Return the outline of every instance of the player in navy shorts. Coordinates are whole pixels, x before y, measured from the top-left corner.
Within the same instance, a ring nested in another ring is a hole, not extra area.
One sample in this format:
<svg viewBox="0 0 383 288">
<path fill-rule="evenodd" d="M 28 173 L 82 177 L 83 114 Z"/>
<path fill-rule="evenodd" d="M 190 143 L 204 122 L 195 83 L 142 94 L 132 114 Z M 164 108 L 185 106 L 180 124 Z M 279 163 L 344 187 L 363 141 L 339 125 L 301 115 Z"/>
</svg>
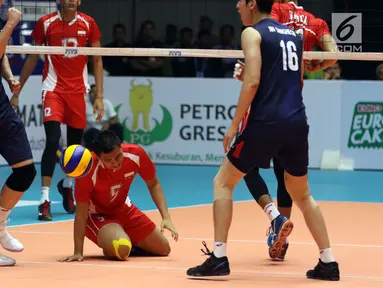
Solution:
<svg viewBox="0 0 383 288">
<path fill-rule="evenodd" d="M 224 150 L 227 154 L 214 180 L 214 201 L 213 206 L 215 243 L 213 252 L 205 251 L 209 257 L 203 264 L 188 269 L 187 275 L 199 277 L 204 276 L 221 276 L 230 274 L 230 267 L 226 252 L 228 234 L 232 219 L 233 202 L 232 197 L 233 191 L 238 182 L 254 167 L 269 168 L 272 157 L 278 157 L 285 171 L 286 187 L 293 200 L 302 212 L 308 227 L 321 252 L 318 265 L 307 273 L 308 278 L 328 280 L 339 280 L 339 271 L 338 264 L 333 257 L 325 222 L 319 208 L 310 193 L 308 185 L 308 137 L 309 129 L 302 97 L 303 61 L 303 44 L 301 36 L 285 26 L 272 19 L 270 15 L 274 0 L 239 0 L 237 6 L 242 22 L 247 28 L 242 32 L 241 41 L 246 63 L 246 67 L 236 112 L 223 140 Z M 281 219 L 273 224 L 277 235 L 273 247 L 276 253 L 282 248 L 294 225 L 287 219 Z M 241 123 L 249 109 L 247 124 L 232 146 L 230 146 L 239 129 Z"/>
<path fill-rule="evenodd" d="M 23 123 L 12 107 L 6 94 L 2 83 L 0 83 L 0 154 L 7 162 L 11 166 L 13 171 L 6 181 L 1 190 L 0 201 L 0 243 L 3 248 L 12 252 L 21 252 L 24 248 L 22 244 L 8 233 L 6 229 L 6 223 L 11 210 L 17 203 L 20 199 L 25 191 L 30 187 L 36 175 L 36 171 L 29 142 Z M 4 53 L 6 46 L 11 35 L 21 16 L 21 12 L 14 8 L 8 9 L 6 24 L 0 19 L 0 47 L 1 77 L 7 80 L 12 92 L 17 92 L 20 88 L 20 83 L 14 79 L 7 57 Z M 0 267 L 5 266 L 12 266 L 16 264 L 15 260 L 0 254 Z"/>
</svg>

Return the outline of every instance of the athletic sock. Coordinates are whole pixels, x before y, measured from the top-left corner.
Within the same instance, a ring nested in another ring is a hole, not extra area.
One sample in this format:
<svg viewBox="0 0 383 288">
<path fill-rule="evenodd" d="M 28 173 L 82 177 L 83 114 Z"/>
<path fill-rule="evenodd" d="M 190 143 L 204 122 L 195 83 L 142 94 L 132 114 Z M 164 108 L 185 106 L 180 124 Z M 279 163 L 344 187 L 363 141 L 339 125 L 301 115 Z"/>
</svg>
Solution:
<svg viewBox="0 0 383 288">
<path fill-rule="evenodd" d="M 264 210 L 265 214 L 269 217 L 270 221 L 272 221 L 280 215 L 280 213 L 277 209 L 274 203 L 269 203 L 269 204 L 265 206 Z"/>
<path fill-rule="evenodd" d="M 220 258 L 225 257 L 226 255 L 226 243 L 220 242 L 215 242 L 214 252 L 213 252 L 215 256 L 215 257 Z"/>
<path fill-rule="evenodd" d="M 332 254 L 332 250 L 331 248 L 327 248 L 327 249 L 320 250 L 320 260 L 325 263 L 335 262 L 335 260 Z"/>
<path fill-rule="evenodd" d="M 66 188 L 71 188 L 72 186 L 72 180 L 70 178 L 66 177 L 65 179 L 64 177 L 63 183 L 63 187 Z"/>
<path fill-rule="evenodd" d="M 40 204 L 42 204 L 46 201 L 50 202 L 49 201 L 49 187 L 43 186 L 41 189 L 41 195 Z"/>
<path fill-rule="evenodd" d="M 5 228 L 6 226 L 6 222 L 11 211 L 10 209 L 6 209 L 0 206 L 0 238 L 3 237 L 6 232 Z"/>
</svg>

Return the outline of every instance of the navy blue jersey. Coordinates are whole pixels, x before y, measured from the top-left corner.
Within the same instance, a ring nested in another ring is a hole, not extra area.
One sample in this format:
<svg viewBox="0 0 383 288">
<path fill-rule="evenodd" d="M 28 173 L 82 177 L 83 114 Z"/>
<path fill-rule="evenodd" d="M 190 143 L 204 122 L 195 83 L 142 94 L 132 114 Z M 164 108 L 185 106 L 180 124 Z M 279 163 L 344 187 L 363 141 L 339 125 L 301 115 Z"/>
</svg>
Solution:
<svg viewBox="0 0 383 288">
<path fill-rule="evenodd" d="M 0 20 L 0 30 L 1 32 L 4 27 L 6 23 L 1 17 Z M 1 94 L 5 94 L 4 89 L 2 82 L 3 81 L 0 81 L 0 91 L 3 93 Z M 2 55 L 0 59 L 0 66 L 1 64 L 0 68 L 2 67 L 2 66 L 4 55 Z M 0 69 L 0 70 L 0 76 L 2 80 L 2 69 Z"/>
<path fill-rule="evenodd" d="M 303 103 L 302 92 L 302 63 L 303 43 L 301 37 L 292 30 L 276 21 L 267 17 L 252 27 L 260 33 L 261 37 L 261 51 L 262 63 L 260 81 L 258 89 L 252 103 L 248 121 L 250 122 L 273 123 L 278 123 L 291 120 L 306 120 L 305 107 Z"/>
</svg>

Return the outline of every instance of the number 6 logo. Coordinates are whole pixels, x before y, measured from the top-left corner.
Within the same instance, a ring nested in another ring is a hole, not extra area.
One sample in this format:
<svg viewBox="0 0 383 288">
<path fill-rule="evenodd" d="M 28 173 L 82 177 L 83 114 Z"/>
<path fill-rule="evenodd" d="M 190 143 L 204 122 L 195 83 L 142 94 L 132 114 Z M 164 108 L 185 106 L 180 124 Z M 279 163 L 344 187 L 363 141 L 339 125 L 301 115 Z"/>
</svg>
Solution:
<svg viewBox="0 0 383 288">
<path fill-rule="evenodd" d="M 335 39 L 338 44 L 343 44 L 348 43 L 357 44 L 362 42 L 362 13 L 332 13 L 332 33 Z"/>
<path fill-rule="evenodd" d="M 344 41 L 348 40 L 351 37 L 355 30 L 355 27 L 351 24 L 349 22 L 357 17 L 356 15 L 352 15 L 344 20 L 345 21 L 341 22 L 336 31 L 336 35 L 339 40 L 343 42 Z M 348 28 L 349 29 L 347 34 L 343 36 L 341 35 L 344 30 Z"/>
</svg>

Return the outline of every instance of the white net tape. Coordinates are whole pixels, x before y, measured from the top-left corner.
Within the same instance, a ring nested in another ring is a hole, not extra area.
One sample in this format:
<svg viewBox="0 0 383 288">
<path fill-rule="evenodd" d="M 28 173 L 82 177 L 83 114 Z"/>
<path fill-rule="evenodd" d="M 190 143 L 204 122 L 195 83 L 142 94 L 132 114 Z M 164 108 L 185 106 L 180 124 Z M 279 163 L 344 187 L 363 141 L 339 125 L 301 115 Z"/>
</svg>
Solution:
<svg viewBox="0 0 383 288">
<path fill-rule="evenodd" d="M 239 59 L 244 58 L 243 52 L 240 50 L 220 50 L 184 49 L 140 48 L 106 48 L 84 47 L 73 48 L 45 46 L 14 46 L 8 45 L 5 53 L 12 54 L 36 54 L 73 55 L 83 55 L 114 56 L 147 57 L 190 57 L 213 58 L 235 58 Z M 323 52 L 313 51 L 308 52 L 304 51 L 304 59 L 311 60 L 315 59 L 320 60 L 334 59 L 341 60 L 374 61 L 383 61 L 383 53 L 359 52 Z"/>
</svg>

